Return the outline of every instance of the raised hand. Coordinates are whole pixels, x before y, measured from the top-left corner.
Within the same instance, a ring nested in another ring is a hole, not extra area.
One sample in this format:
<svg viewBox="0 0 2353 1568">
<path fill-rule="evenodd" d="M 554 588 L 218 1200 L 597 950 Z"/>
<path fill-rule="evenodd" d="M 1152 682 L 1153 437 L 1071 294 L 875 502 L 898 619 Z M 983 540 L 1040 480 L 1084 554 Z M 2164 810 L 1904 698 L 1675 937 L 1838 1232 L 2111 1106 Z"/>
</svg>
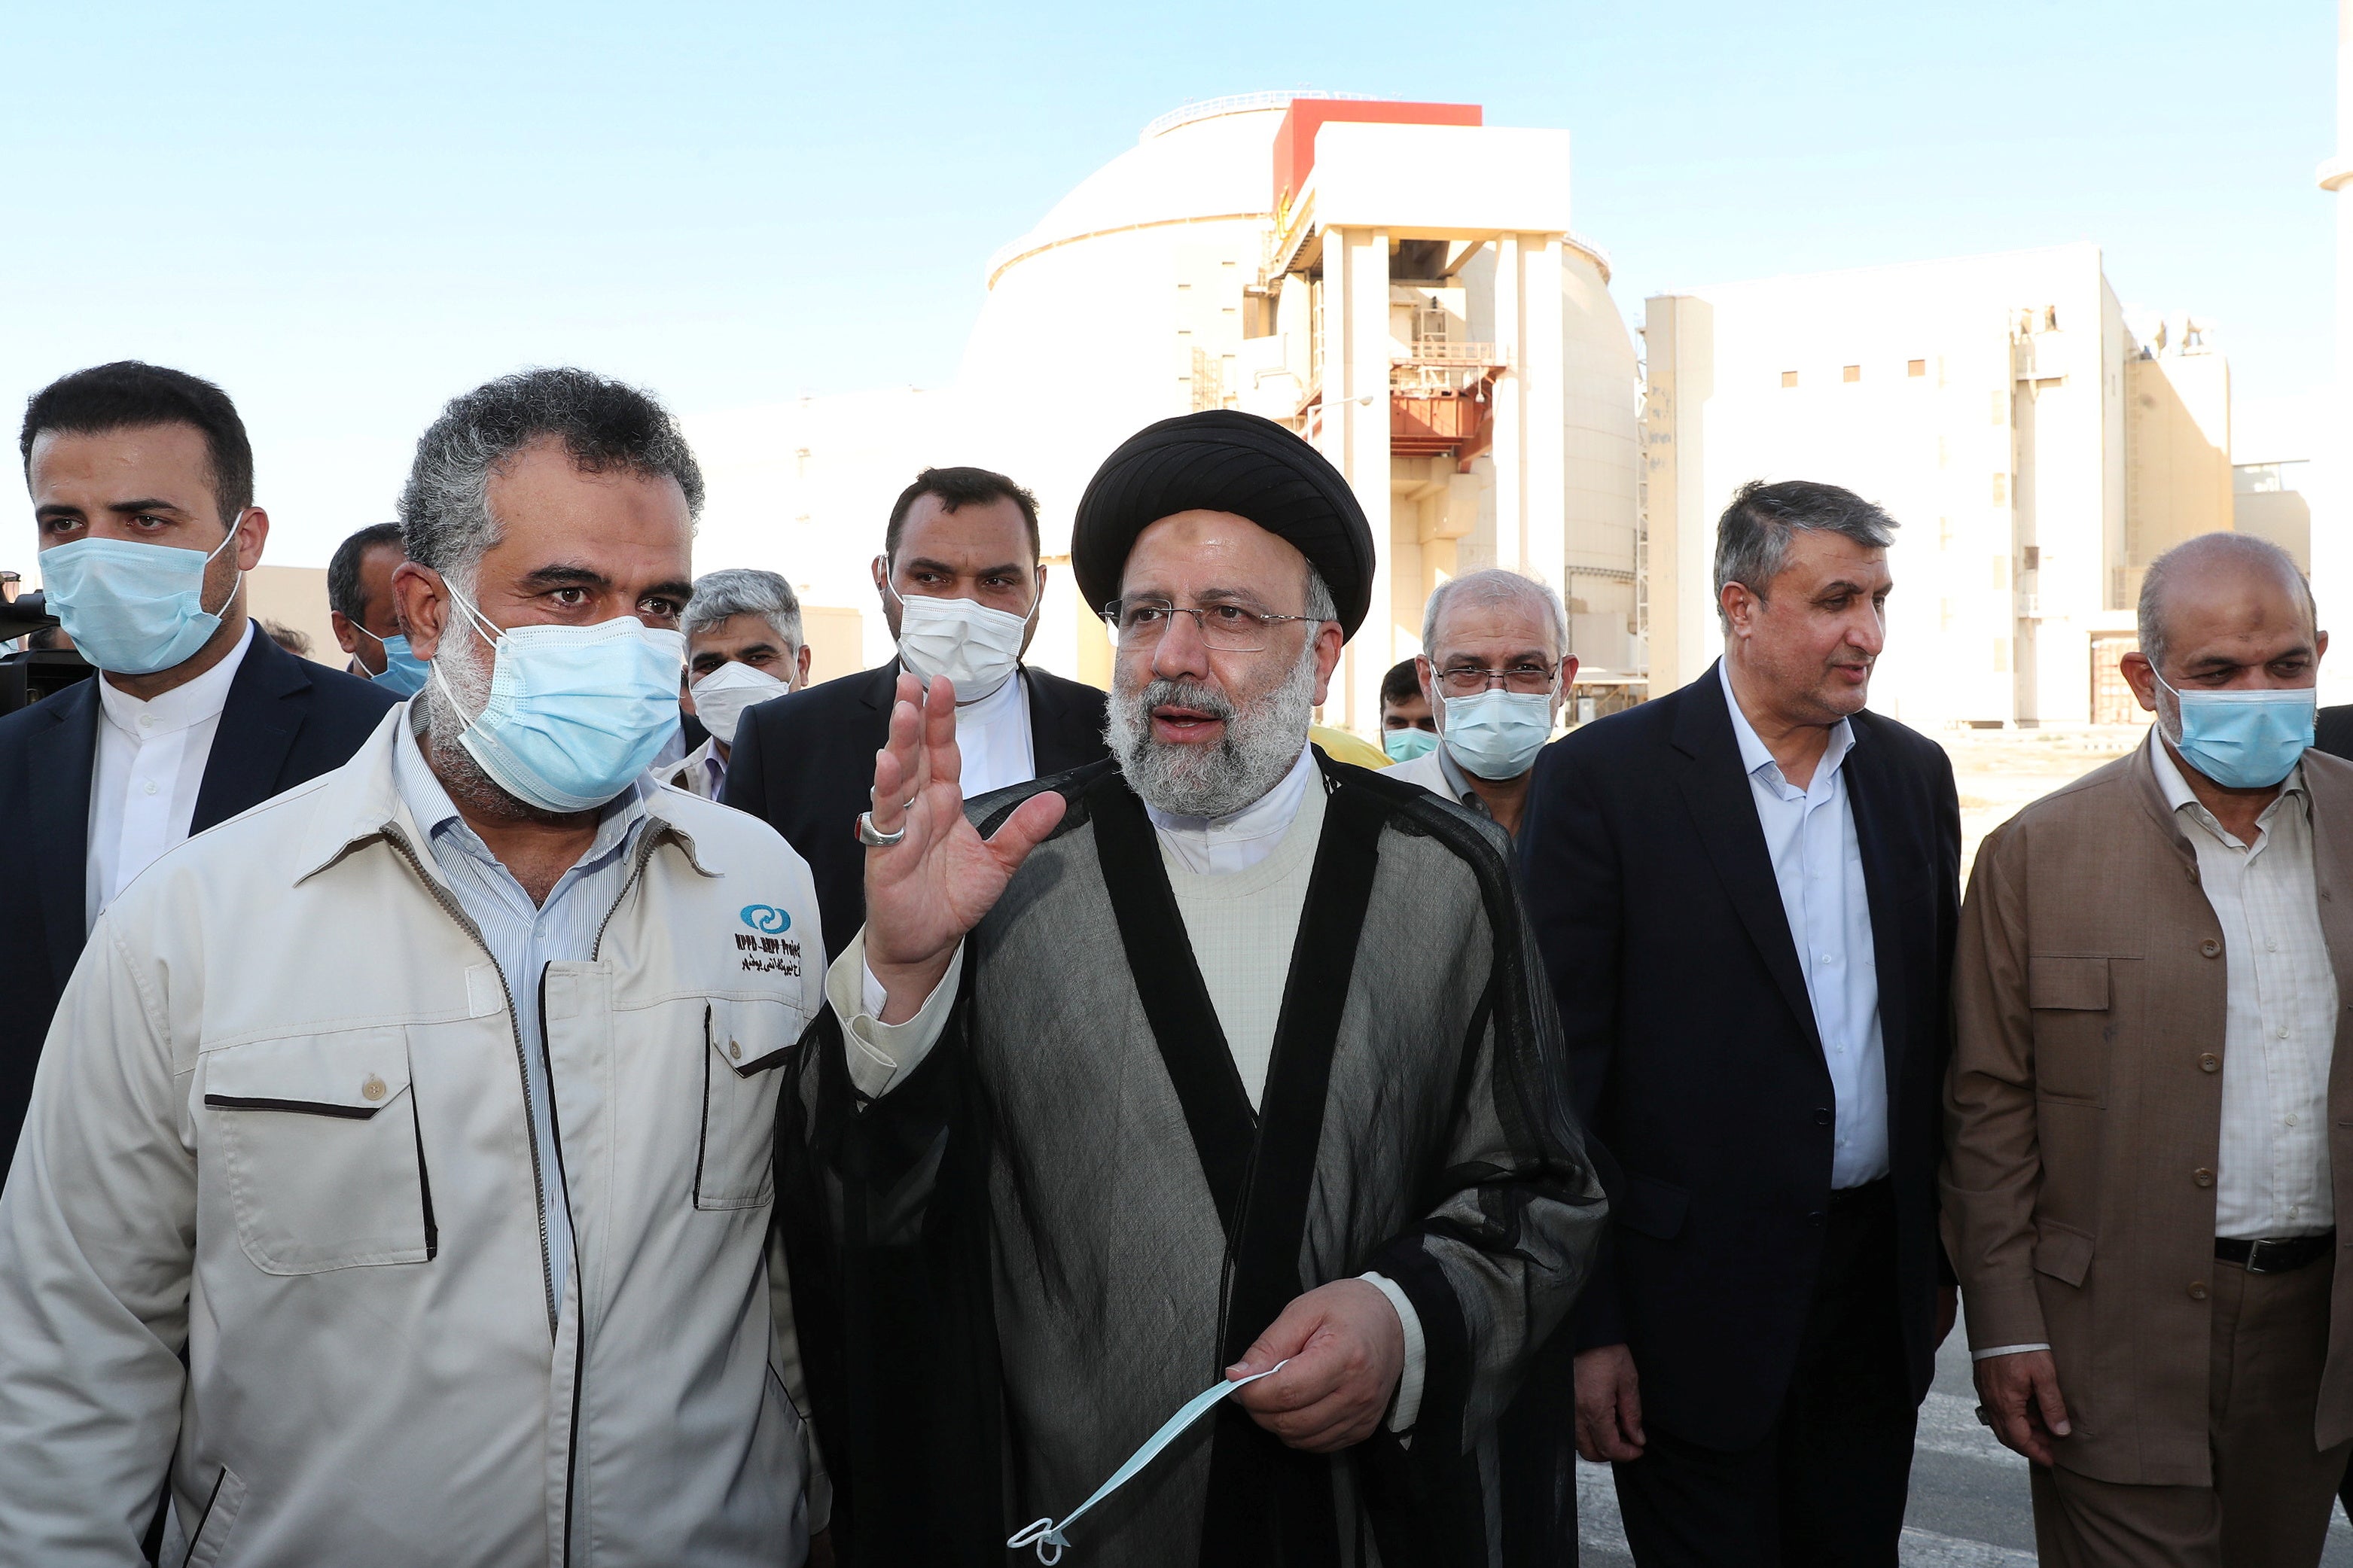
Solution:
<svg viewBox="0 0 2353 1568">
<path fill-rule="evenodd" d="M 917 676 L 899 676 L 886 747 L 877 753 L 871 822 L 881 835 L 906 829 L 900 843 L 866 850 L 866 963 L 888 994 L 881 1022 L 899 1023 L 913 1016 L 942 979 L 961 940 L 991 909 L 1022 860 L 1060 821 L 1068 803 L 1051 791 L 1033 795 L 1016 809 L 992 838 L 984 840 L 964 816 L 953 685 L 942 677 L 926 690 Z"/>
</svg>

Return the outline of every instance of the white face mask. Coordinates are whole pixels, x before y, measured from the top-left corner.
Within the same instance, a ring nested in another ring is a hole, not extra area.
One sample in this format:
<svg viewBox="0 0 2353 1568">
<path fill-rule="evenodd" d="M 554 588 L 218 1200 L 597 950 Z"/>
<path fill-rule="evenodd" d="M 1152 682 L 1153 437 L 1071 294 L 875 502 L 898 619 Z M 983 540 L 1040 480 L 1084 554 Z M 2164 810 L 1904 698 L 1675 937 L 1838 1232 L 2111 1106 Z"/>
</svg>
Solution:
<svg viewBox="0 0 2353 1568">
<path fill-rule="evenodd" d="M 697 718 L 723 745 L 732 747 L 744 711 L 754 705 L 787 694 L 791 683 L 733 658 L 690 684 Z"/>
<path fill-rule="evenodd" d="M 1482 779 L 1498 782 L 1516 778 L 1533 767 L 1536 755 L 1548 740 L 1551 724 L 1551 698 L 1547 693 L 1526 694 L 1491 689 L 1468 698 L 1441 697 L 1443 721 L 1441 741 L 1458 765 Z"/>
<path fill-rule="evenodd" d="M 957 704 L 967 704 L 996 693 L 1016 671 L 1030 620 L 987 606 L 970 599 L 897 595 L 902 610 L 899 647 L 905 666 L 927 682 L 943 675 L 952 681 Z"/>
</svg>

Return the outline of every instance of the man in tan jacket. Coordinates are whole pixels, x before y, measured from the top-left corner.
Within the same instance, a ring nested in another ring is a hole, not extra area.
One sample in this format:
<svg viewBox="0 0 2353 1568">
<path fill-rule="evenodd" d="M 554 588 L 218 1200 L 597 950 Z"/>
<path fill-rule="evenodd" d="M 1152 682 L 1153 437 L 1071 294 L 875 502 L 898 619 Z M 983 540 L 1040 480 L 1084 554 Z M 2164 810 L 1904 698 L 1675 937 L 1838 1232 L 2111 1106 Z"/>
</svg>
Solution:
<svg viewBox="0 0 2353 1568">
<path fill-rule="evenodd" d="M 1986 1421 L 2030 1460 L 2039 1549 L 2047 1565 L 2316 1563 L 2353 1438 L 2353 1294 L 2335 1276 L 2339 1184 L 2353 1172 L 2353 1052 L 2339 1051 L 2353 973 L 2353 767 L 2308 747 L 2316 668 L 2326 647 L 2306 586 L 2283 551 L 2242 535 L 2211 534 L 2178 546 L 2148 569 L 2138 607 L 2141 651 L 2125 656 L 2124 673 L 2157 721 L 2143 748 L 2030 806 L 1988 838 L 1978 856 L 1961 925 L 1943 1202 Z"/>
</svg>

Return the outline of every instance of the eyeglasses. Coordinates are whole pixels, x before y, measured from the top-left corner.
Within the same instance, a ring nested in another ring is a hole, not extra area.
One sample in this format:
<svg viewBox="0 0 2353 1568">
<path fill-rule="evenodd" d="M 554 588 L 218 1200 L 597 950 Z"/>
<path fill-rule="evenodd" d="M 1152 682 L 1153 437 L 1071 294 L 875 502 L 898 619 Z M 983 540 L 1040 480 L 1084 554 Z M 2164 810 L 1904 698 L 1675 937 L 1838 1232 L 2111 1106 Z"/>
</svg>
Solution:
<svg viewBox="0 0 2353 1568">
<path fill-rule="evenodd" d="M 1213 650 L 1233 652 L 1262 651 L 1269 644 L 1272 625 L 1287 622 L 1318 622 L 1322 617 L 1302 615 L 1275 615 L 1230 602 L 1195 607 L 1178 606 L 1164 599 L 1152 598 L 1124 602 L 1114 601 L 1103 606 L 1102 615 L 1123 645 L 1138 646 L 1157 643 L 1177 615 L 1193 617 L 1203 644 Z"/>
<path fill-rule="evenodd" d="M 1525 694 L 1549 693 L 1556 681 L 1558 666 L 1525 660 L 1498 670 L 1468 664 L 1451 666 L 1435 674 L 1440 689 L 1450 697 L 1463 698 L 1477 695 L 1500 684 L 1512 692 Z"/>
</svg>

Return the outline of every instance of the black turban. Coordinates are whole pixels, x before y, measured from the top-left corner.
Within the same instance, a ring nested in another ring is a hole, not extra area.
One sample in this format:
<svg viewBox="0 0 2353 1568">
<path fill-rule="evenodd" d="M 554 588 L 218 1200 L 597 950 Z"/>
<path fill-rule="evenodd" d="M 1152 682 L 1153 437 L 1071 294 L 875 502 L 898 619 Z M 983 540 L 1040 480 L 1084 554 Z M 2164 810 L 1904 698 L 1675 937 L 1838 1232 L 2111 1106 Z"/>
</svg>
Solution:
<svg viewBox="0 0 2353 1568">
<path fill-rule="evenodd" d="M 1368 614 L 1376 550 L 1367 519 L 1345 479 L 1319 451 L 1287 427 L 1258 416 L 1229 410 L 1208 410 L 1156 422 L 1123 443 L 1099 468 L 1081 500 L 1072 528 L 1071 560 L 1079 591 L 1095 611 L 1118 597 L 1124 567 L 1140 532 L 1161 519 L 1187 510 L 1213 510 L 1241 516 L 1299 548 L 1331 591 L 1341 624 L 1351 637 Z"/>
</svg>

